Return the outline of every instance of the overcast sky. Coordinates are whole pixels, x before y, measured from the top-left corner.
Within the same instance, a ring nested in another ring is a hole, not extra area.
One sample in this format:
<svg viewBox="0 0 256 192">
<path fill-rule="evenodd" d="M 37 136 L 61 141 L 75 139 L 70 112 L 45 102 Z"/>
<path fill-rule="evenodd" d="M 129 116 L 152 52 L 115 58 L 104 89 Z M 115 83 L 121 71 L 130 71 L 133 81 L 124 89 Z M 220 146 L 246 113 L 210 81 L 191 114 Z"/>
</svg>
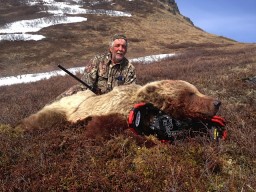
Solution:
<svg viewBox="0 0 256 192">
<path fill-rule="evenodd" d="M 176 2 L 182 15 L 189 17 L 191 19 L 195 26 L 199 27 L 205 31 L 214 34 L 230 38 L 240 42 L 252 43 L 256 43 L 256 0 L 200 0 L 176 0 Z"/>
</svg>

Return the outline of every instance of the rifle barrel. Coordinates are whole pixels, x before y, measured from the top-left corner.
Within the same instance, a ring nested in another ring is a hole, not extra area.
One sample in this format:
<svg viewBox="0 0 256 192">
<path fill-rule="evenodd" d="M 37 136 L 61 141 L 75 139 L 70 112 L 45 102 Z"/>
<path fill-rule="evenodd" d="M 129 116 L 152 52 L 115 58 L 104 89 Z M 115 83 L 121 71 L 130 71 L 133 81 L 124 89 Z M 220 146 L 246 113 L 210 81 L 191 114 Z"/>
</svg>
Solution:
<svg viewBox="0 0 256 192">
<path fill-rule="evenodd" d="M 59 64 L 58 67 L 64 71 L 78 81 L 84 85 L 91 90 L 93 90 L 93 88 L 80 79 L 69 71 Z"/>
</svg>

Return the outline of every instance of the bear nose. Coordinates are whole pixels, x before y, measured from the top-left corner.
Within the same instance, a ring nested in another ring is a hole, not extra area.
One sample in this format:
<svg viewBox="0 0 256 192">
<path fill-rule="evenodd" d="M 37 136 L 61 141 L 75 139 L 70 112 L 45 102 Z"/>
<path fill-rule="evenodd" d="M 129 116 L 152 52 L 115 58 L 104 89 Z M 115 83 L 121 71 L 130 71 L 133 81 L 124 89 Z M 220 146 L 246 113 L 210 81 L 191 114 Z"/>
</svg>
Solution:
<svg viewBox="0 0 256 192">
<path fill-rule="evenodd" d="M 217 100 L 216 99 L 213 103 L 216 108 L 219 108 L 221 104 L 221 101 Z"/>
</svg>

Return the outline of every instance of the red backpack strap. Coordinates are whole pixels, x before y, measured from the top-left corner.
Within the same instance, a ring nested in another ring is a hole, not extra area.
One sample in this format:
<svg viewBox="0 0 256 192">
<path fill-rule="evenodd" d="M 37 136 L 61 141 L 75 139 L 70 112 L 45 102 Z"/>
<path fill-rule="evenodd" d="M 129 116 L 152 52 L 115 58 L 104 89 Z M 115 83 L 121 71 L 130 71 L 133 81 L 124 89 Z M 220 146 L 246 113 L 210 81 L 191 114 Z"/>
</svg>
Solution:
<svg viewBox="0 0 256 192">
<path fill-rule="evenodd" d="M 153 105 L 149 103 L 142 102 L 134 105 L 129 114 L 128 119 L 128 123 L 129 127 L 134 133 L 139 134 L 143 134 L 143 126 L 144 126 L 142 122 L 142 118 L 145 117 L 145 113 L 146 113 L 153 108 Z"/>
<path fill-rule="evenodd" d="M 134 126 L 132 125 L 135 119 L 134 120 L 135 116 L 135 113 L 137 110 L 139 108 L 146 105 L 146 103 L 139 103 L 135 104 L 133 108 L 131 110 L 128 117 L 128 124 L 131 129 L 130 125 L 131 126 Z"/>
</svg>

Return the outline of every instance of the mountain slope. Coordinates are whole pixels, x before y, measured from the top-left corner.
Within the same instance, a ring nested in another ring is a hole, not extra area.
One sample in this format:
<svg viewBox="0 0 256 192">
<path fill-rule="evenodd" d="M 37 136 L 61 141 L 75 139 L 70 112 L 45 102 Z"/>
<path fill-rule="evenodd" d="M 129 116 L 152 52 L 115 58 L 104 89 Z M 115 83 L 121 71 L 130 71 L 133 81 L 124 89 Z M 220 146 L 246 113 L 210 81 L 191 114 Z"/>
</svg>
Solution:
<svg viewBox="0 0 256 192">
<path fill-rule="evenodd" d="M 103 51 L 107 48 L 109 39 L 114 33 L 125 33 L 128 37 L 130 41 L 130 45 L 127 56 L 131 58 L 153 54 L 170 53 L 178 51 L 182 48 L 201 44 L 204 46 L 210 46 L 213 44 L 233 44 L 236 42 L 207 33 L 194 26 L 189 20 L 180 14 L 175 1 L 157 1 L 153 0 L 145 1 L 141 0 L 129 1 L 117 0 L 115 1 L 101 1 L 92 5 L 88 1 L 84 1 L 83 8 L 94 10 L 111 10 L 124 11 L 132 14 L 132 17 L 115 17 L 106 15 L 94 14 L 79 15 L 87 18 L 87 21 L 79 23 L 57 25 L 40 30 L 40 34 L 46 36 L 46 39 L 36 42 L 32 41 L 8 42 L 4 41 L 0 42 L 0 66 L 1 70 L 0 75 L 2 76 L 52 70 L 60 63 L 66 66 L 84 66 L 88 60 L 92 58 L 95 53 Z M 17 3 L 3 4 L 2 11 L 2 23 L 23 19 L 31 19 L 34 17 L 41 17 L 47 13 L 41 14 L 39 5 L 30 7 Z M 16 14 L 9 13 L 7 10 L 15 10 Z M 27 14 L 25 17 L 24 12 Z"/>
</svg>

